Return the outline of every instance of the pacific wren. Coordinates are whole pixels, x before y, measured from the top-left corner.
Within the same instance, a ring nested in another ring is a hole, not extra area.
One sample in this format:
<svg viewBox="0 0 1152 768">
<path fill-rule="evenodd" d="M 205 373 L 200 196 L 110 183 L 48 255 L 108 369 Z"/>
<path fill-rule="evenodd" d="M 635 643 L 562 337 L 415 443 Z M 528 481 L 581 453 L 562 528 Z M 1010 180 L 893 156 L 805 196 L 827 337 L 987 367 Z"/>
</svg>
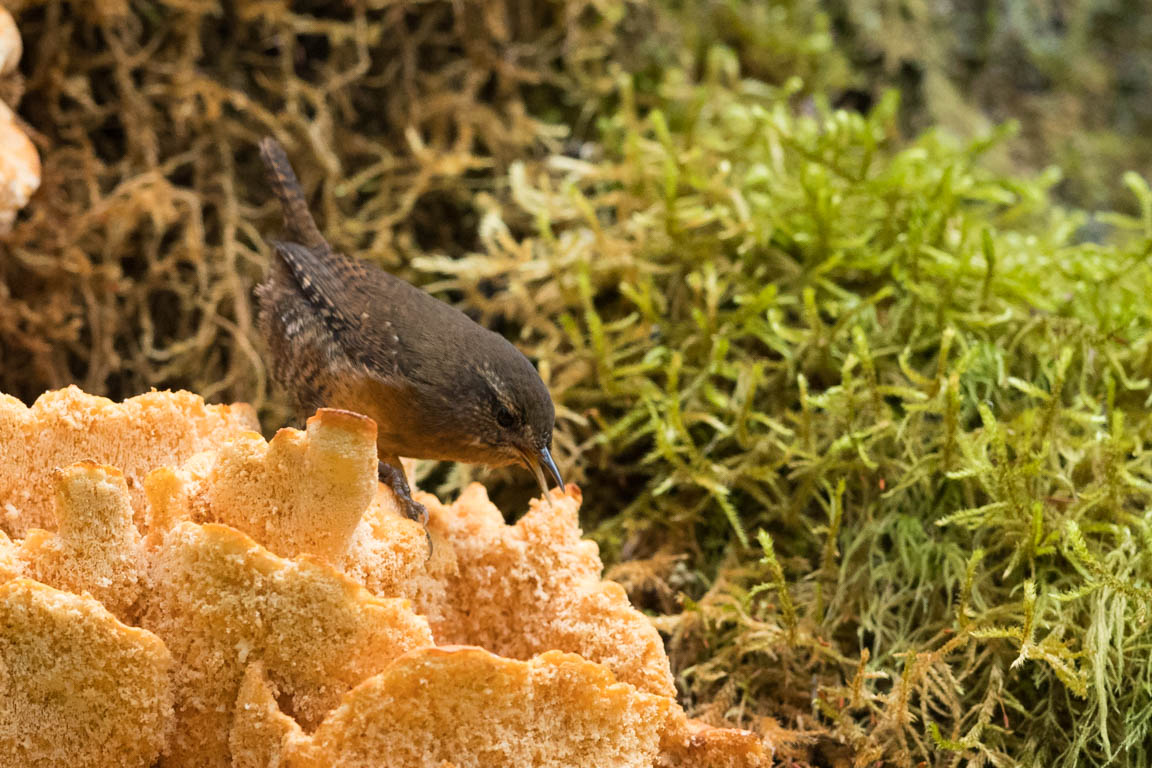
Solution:
<svg viewBox="0 0 1152 768">
<path fill-rule="evenodd" d="M 271 352 L 273 378 L 292 395 L 298 408 L 307 414 L 319 407 L 341 408 L 367 415 L 378 424 L 379 477 L 394 490 L 409 517 L 427 523 L 426 510 L 412 499 L 399 456 L 497 466 L 520 463 L 533 471 L 543 492 L 547 493 L 545 468 L 562 488 L 563 482 L 549 451 L 554 423 L 554 408 L 549 392 L 530 361 L 506 339 L 474 322 L 462 312 L 384 270 L 334 251 L 319 231 L 286 153 L 277 140 L 266 137 L 259 146 L 270 182 L 282 206 L 289 241 L 271 241 L 275 254 L 268 279 L 256 289 L 260 304 L 259 325 Z"/>
</svg>

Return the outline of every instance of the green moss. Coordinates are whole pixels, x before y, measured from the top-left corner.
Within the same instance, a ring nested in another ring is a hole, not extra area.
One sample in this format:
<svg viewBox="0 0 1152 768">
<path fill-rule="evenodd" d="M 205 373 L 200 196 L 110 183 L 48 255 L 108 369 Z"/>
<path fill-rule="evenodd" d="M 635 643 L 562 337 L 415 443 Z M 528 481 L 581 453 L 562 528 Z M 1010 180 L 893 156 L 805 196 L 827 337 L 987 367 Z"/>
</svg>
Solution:
<svg viewBox="0 0 1152 768">
<path fill-rule="evenodd" d="M 966 136 L 976 136 L 997 120 L 1016 119 L 1022 124 L 1019 138 L 1003 146 L 996 157 L 1006 167 L 1037 168 L 1056 161 L 1066 172 L 1058 192 L 1062 199 L 1087 207 L 1128 207 L 1131 202 L 1113 181 L 1125 170 L 1135 168 L 1147 174 L 1152 165 L 1150 89 L 1152 18 L 1144 8 L 1113 0 L 1077 0 L 1065 3 L 976 3 L 953 0 L 932 3 L 873 0 L 834 0 L 824 3 L 837 31 L 835 49 L 850 61 L 855 87 L 867 93 L 886 86 L 900 86 L 910 107 L 902 117 L 903 124 L 918 129 L 941 125 Z"/>
<path fill-rule="evenodd" d="M 851 744 L 860 762 L 1073 765 L 1144 762 L 1152 689 L 1148 621 L 1152 478 L 1150 395 L 1152 196 L 1137 176 L 1126 179 L 1143 214 L 1107 217 L 1108 243 L 1079 242 L 1087 216 L 1055 206 L 1049 196 L 1058 172 L 1023 179 L 988 170 L 982 158 L 1004 135 L 961 146 L 932 131 L 904 145 L 896 142 L 897 99 L 888 94 L 869 115 L 791 107 L 795 86 L 740 79 L 732 54 L 713 48 L 698 79 L 673 68 L 639 102 L 632 79 L 620 77 L 614 98 L 621 108 L 601 120 L 602 161 L 562 158 L 512 168 L 510 203 L 491 201 L 481 225 L 482 251 L 467 259 L 416 262 L 468 302 L 521 328 L 519 341 L 539 356 L 559 401 L 561 454 L 577 456 L 593 513 L 607 514 L 596 533 L 610 556 L 686 550 L 709 587 L 693 593 L 675 624 L 671 645 L 689 703 L 755 724 L 766 714 L 790 728 L 824 730 Z M 488 297 L 474 287 L 480 274 L 506 289 Z"/>
</svg>

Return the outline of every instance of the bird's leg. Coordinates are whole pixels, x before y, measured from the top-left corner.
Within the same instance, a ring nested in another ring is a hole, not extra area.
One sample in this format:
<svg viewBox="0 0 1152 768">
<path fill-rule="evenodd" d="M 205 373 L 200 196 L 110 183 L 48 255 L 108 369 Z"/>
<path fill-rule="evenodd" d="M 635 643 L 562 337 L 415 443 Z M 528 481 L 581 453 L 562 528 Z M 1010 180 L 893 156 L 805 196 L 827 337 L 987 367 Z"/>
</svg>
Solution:
<svg viewBox="0 0 1152 768">
<path fill-rule="evenodd" d="M 412 498 L 411 491 L 399 457 L 395 456 L 388 456 L 378 462 L 378 476 L 381 482 L 385 483 L 393 492 L 399 500 L 405 515 L 408 519 L 420 522 L 424 528 L 429 543 L 429 556 L 431 555 L 432 545 L 431 537 L 428 531 L 429 514 L 426 508 Z"/>
</svg>

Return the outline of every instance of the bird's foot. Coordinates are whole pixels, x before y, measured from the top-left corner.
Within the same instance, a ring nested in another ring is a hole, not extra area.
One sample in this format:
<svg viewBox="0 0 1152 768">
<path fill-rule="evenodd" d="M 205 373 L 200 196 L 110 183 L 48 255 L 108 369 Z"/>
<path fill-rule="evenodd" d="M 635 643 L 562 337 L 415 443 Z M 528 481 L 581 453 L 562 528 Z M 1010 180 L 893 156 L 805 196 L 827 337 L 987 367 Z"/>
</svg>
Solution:
<svg viewBox="0 0 1152 768">
<path fill-rule="evenodd" d="M 432 540 L 428 529 L 429 513 L 425 506 L 417 502 L 412 498 L 411 491 L 402 467 L 381 460 L 378 464 L 378 478 L 390 488 L 398 499 L 404 514 L 407 519 L 419 522 L 423 527 L 428 543 L 428 558 L 432 553 Z"/>
</svg>

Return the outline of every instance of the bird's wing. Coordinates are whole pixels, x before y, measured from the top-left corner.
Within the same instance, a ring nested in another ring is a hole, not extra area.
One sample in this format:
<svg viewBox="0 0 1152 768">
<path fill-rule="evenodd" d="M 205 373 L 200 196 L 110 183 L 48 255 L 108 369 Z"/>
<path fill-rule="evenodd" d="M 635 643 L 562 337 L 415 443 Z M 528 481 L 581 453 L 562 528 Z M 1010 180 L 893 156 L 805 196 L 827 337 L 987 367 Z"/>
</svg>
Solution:
<svg viewBox="0 0 1152 768">
<path fill-rule="evenodd" d="M 348 311 L 350 302 L 349 289 L 370 277 L 364 265 L 324 248 L 309 247 L 293 242 L 272 241 L 277 254 L 288 268 L 301 292 L 318 313 L 328 328 L 335 333 L 354 333 L 360 326 L 359 320 Z"/>
<path fill-rule="evenodd" d="M 393 376 L 406 362 L 404 350 L 414 341 L 405 330 L 411 324 L 403 321 L 407 313 L 401 307 L 431 299 L 403 281 L 368 263 L 350 258 L 327 248 L 310 248 L 296 243 L 272 241 L 275 251 L 288 270 L 301 294 L 315 310 L 317 316 L 348 359 L 364 366 L 370 374 L 386 378 Z"/>
<path fill-rule="evenodd" d="M 440 308 L 427 306 L 433 299 L 407 283 L 373 266 L 335 252 L 321 234 L 308 208 L 306 198 L 283 148 L 275 139 L 268 137 L 261 142 L 260 149 L 269 182 L 282 206 L 288 238 L 272 244 L 280 260 L 286 267 L 300 293 L 315 310 L 326 331 L 349 359 L 365 366 L 369 373 L 386 377 L 396 372 L 399 366 L 413 363 L 403 352 L 405 347 L 420 346 L 420 341 L 443 333 Z"/>
</svg>

